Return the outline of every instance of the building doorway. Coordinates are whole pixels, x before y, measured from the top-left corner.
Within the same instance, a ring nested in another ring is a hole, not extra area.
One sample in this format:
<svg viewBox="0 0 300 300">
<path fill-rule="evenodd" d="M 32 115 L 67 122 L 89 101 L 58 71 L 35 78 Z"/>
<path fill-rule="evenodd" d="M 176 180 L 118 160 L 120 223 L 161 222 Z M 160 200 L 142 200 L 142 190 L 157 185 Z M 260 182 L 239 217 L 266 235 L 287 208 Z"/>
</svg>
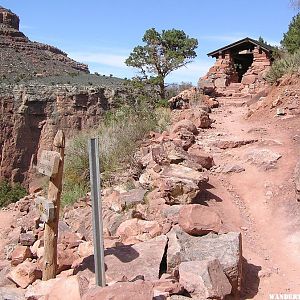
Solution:
<svg viewBox="0 0 300 300">
<path fill-rule="evenodd" d="M 247 71 L 249 69 L 253 62 L 253 54 L 251 53 L 238 53 L 233 55 L 233 61 L 235 69 L 238 74 L 238 82 L 240 83 L 242 80 L 243 76 Z"/>
</svg>

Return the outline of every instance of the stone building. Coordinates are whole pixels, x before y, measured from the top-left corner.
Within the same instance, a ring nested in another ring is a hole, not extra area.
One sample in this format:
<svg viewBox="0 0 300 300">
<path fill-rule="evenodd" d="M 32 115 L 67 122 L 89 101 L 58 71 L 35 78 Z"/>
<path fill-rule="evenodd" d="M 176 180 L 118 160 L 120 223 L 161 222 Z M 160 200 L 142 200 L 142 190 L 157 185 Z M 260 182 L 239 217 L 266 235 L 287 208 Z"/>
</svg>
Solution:
<svg viewBox="0 0 300 300">
<path fill-rule="evenodd" d="M 254 94 L 265 88 L 267 84 L 265 77 L 266 73 L 272 62 L 271 54 L 273 48 L 256 40 L 247 37 L 243 39 L 209 53 L 206 55 L 216 58 L 216 62 L 215 63 L 204 77 L 200 78 L 198 84 L 200 89 L 209 94 L 212 93 L 222 96 L 230 96 L 234 95 L 239 96 L 246 94 Z"/>
</svg>

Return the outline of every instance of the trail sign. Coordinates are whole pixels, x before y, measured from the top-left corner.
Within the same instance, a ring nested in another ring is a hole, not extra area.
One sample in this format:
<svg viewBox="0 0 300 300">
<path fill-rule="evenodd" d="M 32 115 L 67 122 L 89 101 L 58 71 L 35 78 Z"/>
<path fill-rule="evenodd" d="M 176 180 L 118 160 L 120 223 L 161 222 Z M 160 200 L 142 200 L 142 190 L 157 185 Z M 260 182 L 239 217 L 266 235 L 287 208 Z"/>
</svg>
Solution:
<svg viewBox="0 0 300 300">
<path fill-rule="evenodd" d="M 51 177 L 57 174 L 58 172 L 60 159 L 60 155 L 59 152 L 53 151 L 49 151 L 43 150 L 40 159 L 38 163 L 38 172 L 44 175 Z"/>
<path fill-rule="evenodd" d="M 46 223 L 48 222 L 52 222 L 54 220 L 55 214 L 55 207 L 53 202 L 51 201 L 50 201 L 44 197 L 39 196 L 39 197 L 36 198 L 35 203 L 38 210 L 40 214 L 40 220 Z"/>
</svg>

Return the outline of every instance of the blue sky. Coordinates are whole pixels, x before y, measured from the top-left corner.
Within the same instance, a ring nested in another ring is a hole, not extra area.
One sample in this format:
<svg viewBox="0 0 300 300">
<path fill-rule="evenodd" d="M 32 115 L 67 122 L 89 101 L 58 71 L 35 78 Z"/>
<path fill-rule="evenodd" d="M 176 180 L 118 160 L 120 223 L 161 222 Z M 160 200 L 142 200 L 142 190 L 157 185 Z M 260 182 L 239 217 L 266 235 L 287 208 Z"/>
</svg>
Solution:
<svg viewBox="0 0 300 300">
<path fill-rule="evenodd" d="M 290 20 L 297 12 L 290 5 L 290 0 L 181 0 L 154 0 L 150 1 L 134 0 L 115 0 L 105 1 L 93 0 L 79 1 L 53 0 L 49 1 L 31 0 L 0 0 L 0 5 L 10 9 L 21 17 L 21 30 L 32 40 L 53 45 L 68 53 L 70 57 L 88 64 L 92 73 L 96 71 L 102 74 L 112 74 L 118 77 L 132 77 L 137 71 L 126 66 L 124 61 L 135 46 L 142 43 L 142 36 L 147 29 L 153 27 L 158 30 L 175 28 L 183 30 L 190 36 L 198 39 L 197 57 L 193 63 L 169 75 L 166 82 L 191 82 L 195 84 L 200 76 L 204 75 L 214 61 L 205 54 L 247 36 L 254 38 L 261 36 L 271 44 L 278 44 L 287 30 Z"/>
</svg>

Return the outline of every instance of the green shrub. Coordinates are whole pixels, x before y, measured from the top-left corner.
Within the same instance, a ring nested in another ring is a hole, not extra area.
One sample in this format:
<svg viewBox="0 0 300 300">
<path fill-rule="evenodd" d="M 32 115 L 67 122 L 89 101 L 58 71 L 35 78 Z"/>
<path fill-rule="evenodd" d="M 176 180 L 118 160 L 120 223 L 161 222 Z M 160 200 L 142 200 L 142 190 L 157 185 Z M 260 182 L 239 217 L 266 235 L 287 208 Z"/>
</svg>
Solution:
<svg viewBox="0 0 300 300">
<path fill-rule="evenodd" d="M 18 183 L 11 185 L 6 181 L 2 181 L 1 183 L 0 181 L 0 207 L 6 206 L 11 203 L 13 203 L 17 201 L 23 197 L 27 194 L 26 190 Z"/>
<path fill-rule="evenodd" d="M 146 134 L 153 130 L 162 132 L 170 123 L 170 114 L 168 109 L 160 108 L 155 110 L 144 107 L 136 107 L 135 109 L 125 106 L 115 111 L 107 113 L 103 121 L 97 129 L 77 134 L 74 138 L 67 143 L 64 176 L 63 203 L 70 203 L 85 194 L 89 187 L 89 166 L 87 144 L 89 138 L 95 136 L 99 138 L 100 166 L 101 170 L 102 180 L 106 185 L 111 182 L 114 174 L 118 171 L 126 168 L 130 165 L 135 165 L 133 155 L 137 148 L 140 141 L 144 138 Z"/>
<path fill-rule="evenodd" d="M 278 79 L 280 79 L 283 75 L 287 74 L 300 73 L 300 51 L 296 51 L 298 52 L 291 54 L 286 53 L 284 57 L 278 60 L 274 61 L 266 77 L 267 81 L 271 83 L 272 84 L 276 83 Z"/>
</svg>

